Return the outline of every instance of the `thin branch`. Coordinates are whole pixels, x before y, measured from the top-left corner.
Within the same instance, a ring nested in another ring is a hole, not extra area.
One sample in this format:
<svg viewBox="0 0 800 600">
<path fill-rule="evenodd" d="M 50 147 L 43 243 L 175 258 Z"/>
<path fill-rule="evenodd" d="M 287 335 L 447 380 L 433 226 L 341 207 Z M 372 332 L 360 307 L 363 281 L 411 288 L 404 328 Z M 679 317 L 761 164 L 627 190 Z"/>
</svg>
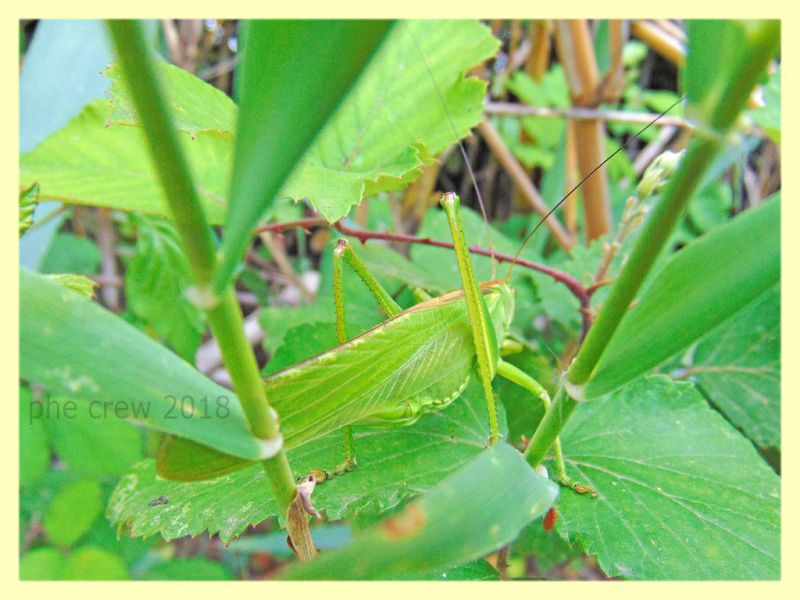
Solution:
<svg viewBox="0 0 800 600">
<path fill-rule="evenodd" d="M 476 127 L 499 162 L 509 175 L 514 183 L 529 203 L 533 210 L 543 216 L 548 214 L 550 210 L 522 166 L 507 147 L 498 133 L 491 125 L 488 120 L 484 120 Z M 556 218 L 548 218 L 545 224 L 558 244 L 567 251 L 573 246 L 574 242 L 571 237 Z"/>
<path fill-rule="evenodd" d="M 489 102 L 484 112 L 489 115 L 522 117 L 533 116 L 548 118 L 567 118 L 575 120 L 600 120 L 608 122 L 633 123 L 647 124 L 653 121 L 659 115 L 649 113 L 576 107 L 564 109 L 545 107 L 533 107 L 511 102 Z M 688 129 L 692 129 L 693 125 L 681 117 L 677 116 L 664 115 L 658 119 L 654 125 L 659 127 L 672 126 Z"/>
<path fill-rule="evenodd" d="M 332 226 L 344 235 L 350 236 L 359 240 L 362 244 L 369 240 L 378 240 L 425 245 L 442 248 L 453 249 L 453 243 L 430 238 L 387 232 L 373 232 L 354 229 L 345 225 L 340 221 L 330 225 L 325 219 L 316 217 L 270 224 L 255 229 L 256 233 L 267 232 L 280 233 L 289 229 L 301 228 L 305 230 L 317 226 Z M 584 337 L 591 325 L 590 296 L 584 286 L 575 278 L 567 273 L 539 263 L 522 259 L 517 259 L 516 264 L 545 274 L 566 286 L 579 301 L 582 318 L 582 328 Z M 500 253 L 474 245 L 468 247 L 471 253 L 494 258 L 501 262 L 514 262 L 514 256 Z"/>
</svg>

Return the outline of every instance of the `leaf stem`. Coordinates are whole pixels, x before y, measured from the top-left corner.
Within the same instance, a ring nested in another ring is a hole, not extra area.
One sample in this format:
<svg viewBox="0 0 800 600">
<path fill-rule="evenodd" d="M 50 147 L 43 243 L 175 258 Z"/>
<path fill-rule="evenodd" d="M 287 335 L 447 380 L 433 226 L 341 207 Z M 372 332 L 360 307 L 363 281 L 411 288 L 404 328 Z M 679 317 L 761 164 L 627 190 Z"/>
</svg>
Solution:
<svg viewBox="0 0 800 600">
<path fill-rule="evenodd" d="M 108 24 L 119 55 L 119 61 L 141 120 L 150 153 L 160 178 L 174 223 L 181 237 L 197 286 L 197 296 L 207 295 L 209 326 L 219 344 L 224 364 L 231 377 L 234 389 L 242 404 L 253 434 L 262 439 L 273 440 L 279 436 L 278 425 L 270 409 L 253 350 L 244 333 L 242 314 L 232 285 L 228 285 L 220 298 L 210 297 L 211 283 L 217 266 L 213 235 L 207 223 L 186 159 L 167 109 L 167 104 L 140 23 L 132 20 L 110 20 Z M 294 477 L 283 449 L 262 463 L 284 516 L 297 495 Z M 288 527 L 295 548 L 308 548 L 309 535 L 307 520 L 294 520 Z"/>
<path fill-rule="evenodd" d="M 535 467 L 539 465 L 546 455 L 548 451 L 558 437 L 564 425 L 579 403 L 565 393 L 563 379 L 557 391 L 552 404 L 537 428 L 524 453 L 524 457 L 531 466 Z"/>
<path fill-rule="evenodd" d="M 746 56 L 728 76 L 728 80 L 723 92 L 704 112 L 705 127 L 697 127 L 682 163 L 664 191 L 661 199 L 646 222 L 629 258 L 623 270 L 611 289 L 595 323 L 590 330 L 559 389 L 551 410 L 541 421 L 525 453 L 527 461 L 535 466 L 543 459 L 578 403 L 570 394 L 577 397 L 593 372 L 627 310 L 678 222 L 689 200 L 700 183 L 704 173 L 726 141 L 725 135 L 735 122 L 764 68 L 779 47 L 780 23 L 775 21 L 761 21 L 750 26 Z M 570 389 L 569 394 L 564 391 L 567 385 Z"/>
<path fill-rule="evenodd" d="M 602 309 L 568 372 L 569 381 L 575 385 L 585 384 L 590 378 L 611 338 L 682 215 L 685 208 L 701 181 L 703 174 L 725 143 L 725 135 L 744 106 L 764 67 L 774 53 L 779 39 L 772 21 L 757 24 L 750 37 L 751 47 L 746 54 L 747 59 L 737 66 L 724 92 L 705 114 L 708 130 L 698 127 L 680 167 L 665 189 L 662 197 L 645 223 L 625 267 L 611 289 Z"/>
</svg>

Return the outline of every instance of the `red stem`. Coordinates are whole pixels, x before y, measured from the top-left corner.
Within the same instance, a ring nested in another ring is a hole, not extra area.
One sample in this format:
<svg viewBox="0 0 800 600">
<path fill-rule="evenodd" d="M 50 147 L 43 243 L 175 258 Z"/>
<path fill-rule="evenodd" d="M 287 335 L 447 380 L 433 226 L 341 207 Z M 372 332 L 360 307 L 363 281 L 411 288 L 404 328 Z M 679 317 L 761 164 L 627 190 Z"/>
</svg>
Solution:
<svg viewBox="0 0 800 600">
<path fill-rule="evenodd" d="M 582 320 L 582 339 L 586 334 L 591 325 L 590 294 L 587 290 L 577 279 L 565 272 L 535 262 L 522 259 L 516 259 L 516 264 L 548 275 L 557 281 L 565 285 L 579 301 Z M 443 248 L 453 249 L 453 243 L 430 238 L 387 232 L 372 232 L 354 229 L 344 225 L 340 220 L 331 225 L 344 235 L 355 237 L 363 244 L 370 239 L 416 244 L 420 244 Z M 280 233 L 285 230 L 297 228 L 308 229 L 315 226 L 329 226 L 328 222 L 321 218 L 308 218 L 298 220 L 276 223 L 259 227 L 254 231 L 258 233 L 266 231 Z M 477 246 L 470 246 L 469 251 L 475 254 L 492 257 L 501 262 L 514 262 L 514 257 L 509 255 L 490 250 Z"/>
</svg>

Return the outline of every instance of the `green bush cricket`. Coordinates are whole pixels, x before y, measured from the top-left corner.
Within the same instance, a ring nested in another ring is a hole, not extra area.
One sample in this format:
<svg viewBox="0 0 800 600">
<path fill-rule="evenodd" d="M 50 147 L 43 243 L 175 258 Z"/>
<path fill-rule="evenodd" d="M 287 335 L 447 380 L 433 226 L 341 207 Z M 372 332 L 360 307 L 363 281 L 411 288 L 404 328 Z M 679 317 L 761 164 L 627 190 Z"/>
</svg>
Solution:
<svg viewBox="0 0 800 600">
<path fill-rule="evenodd" d="M 447 215 L 461 279 L 461 288 L 423 301 L 404 311 L 369 271 L 346 240 L 340 240 L 334 251 L 334 298 L 338 346 L 266 378 L 265 389 L 279 418 L 284 447 L 289 450 L 343 428 L 345 461 L 330 472 L 320 469 L 313 474 L 318 481 L 352 470 L 356 465 L 351 425 L 394 426 L 412 424 L 425 414 L 444 409 L 462 393 L 473 373 L 479 377 L 487 404 L 491 445 L 500 439 L 492 382 L 497 374 L 529 391 L 548 410 L 551 402 L 548 392 L 538 381 L 501 357 L 519 348 L 508 336 L 514 312 L 514 293 L 510 286 L 511 267 L 505 279 L 479 283 L 476 279 L 462 225 L 458 197 L 449 191 L 442 196 L 441 205 Z M 180 438 L 165 438 L 159 453 L 158 472 L 167 478 L 188 481 L 212 478 L 243 468 L 252 462 L 223 454 Z M 346 340 L 343 286 L 344 263 L 364 282 L 388 320 L 352 339 Z M 624 144 L 581 180 L 531 230 L 511 263 L 512 268 L 534 233 L 569 196 L 610 159 L 625 148 Z M 592 492 L 588 487 L 568 480 L 558 439 L 553 445 L 559 481 L 580 492 Z M 484 216 L 483 201 L 467 162 Z M 638 133 L 651 126 L 660 116 Z"/>
</svg>

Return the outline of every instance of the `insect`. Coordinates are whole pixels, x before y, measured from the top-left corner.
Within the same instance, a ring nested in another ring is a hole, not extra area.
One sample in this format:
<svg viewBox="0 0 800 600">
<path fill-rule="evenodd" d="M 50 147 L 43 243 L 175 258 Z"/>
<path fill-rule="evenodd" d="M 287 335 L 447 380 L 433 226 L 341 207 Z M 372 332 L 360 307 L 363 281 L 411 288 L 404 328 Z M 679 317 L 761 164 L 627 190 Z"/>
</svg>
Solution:
<svg viewBox="0 0 800 600">
<path fill-rule="evenodd" d="M 514 293 L 510 285 L 510 272 L 505 278 L 479 283 L 476 279 L 460 213 L 460 199 L 452 192 L 442 194 L 441 205 L 447 215 L 462 287 L 437 297 L 425 299 L 410 308 L 402 309 L 366 267 L 354 248 L 341 239 L 334 249 L 334 298 L 338 346 L 290 367 L 264 380 L 268 399 L 279 416 L 284 448 L 291 449 L 338 430 L 344 430 L 344 462 L 334 467 L 332 472 L 318 470 L 317 481 L 357 468 L 351 425 L 395 426 L 412 424 L 425 414 L 445 409 L 462 393 L 471 377 L 477 377 L 482 387 L 489 414 L 489 445 L 500 439 L 492 382 L 498 375 L 523 388 L 548 411 L 551 402 L 548 392 L 537 380 L 502 358 L 519 346 L 508 336 L 514 313 Z M 187 481 L 214 478 L 252 464 L 181 438 L 167 437 L 160 448 L 157 465 L 162 477 Z M 363 281 L 388 320 L 349 341 L 345 335 L 344 282 L 345 265 Z M 592 490 L 568 480 L 559 442 L 553 444 L 559 481 L 582 493 Z M 601 164 L 568 193 L 553 209 L 554 210 L 603 164 Z M 527 242 L 552 211 L 528 234 Z"/>
<path fill-rule="evenodd" d="M 499 375 L 521 386 L 548 408 L 551 399 L 544 387 L 532 377 L 504 360 L 501 355 L 515 345 L 506 343 L 514 311 L 514 293 L 506 280 L 477 283 L 463 232 L 458 196 L 447 192 L 441 200 L 450 225 L 462 280 L 462 288 L 402 310 L 364 265 L 353 248 L 344 239 L 338 243 L 334 252 L 334 280 L 337 329 L 341 340 L 344 335 L 343 271 L 345 263 L 362 279 L 389 318 L 370 330 L 329 350 L 265 379 L 267 393 L 279 417 L 285 448 L 290 449 L 356 423 L 382 426 L 411 425 L 425 414 L 445 408 L 459 396 L 472 376 L 477 374 L 482 384 L 488 407 L 490 444 L 497 442 L 500 436 L 491 381 Z M 159 451 L 159 472 L 170 479 L 195 480 L 219 476 L 247 465 L 248 461 L 228 456 L 181 438 L 167 438 Z M 352 437 L 345 431 L 345 462 L 334 470 L 337 474 L 353 468 Z"/>
<path fill-rule="evenodd" d="M 148 506 L 153 507 L 153 506 L 164 505 L 169 503 L 169 499 L 165 496 L 160 496 L 148 502 Z"/>
</svg>

